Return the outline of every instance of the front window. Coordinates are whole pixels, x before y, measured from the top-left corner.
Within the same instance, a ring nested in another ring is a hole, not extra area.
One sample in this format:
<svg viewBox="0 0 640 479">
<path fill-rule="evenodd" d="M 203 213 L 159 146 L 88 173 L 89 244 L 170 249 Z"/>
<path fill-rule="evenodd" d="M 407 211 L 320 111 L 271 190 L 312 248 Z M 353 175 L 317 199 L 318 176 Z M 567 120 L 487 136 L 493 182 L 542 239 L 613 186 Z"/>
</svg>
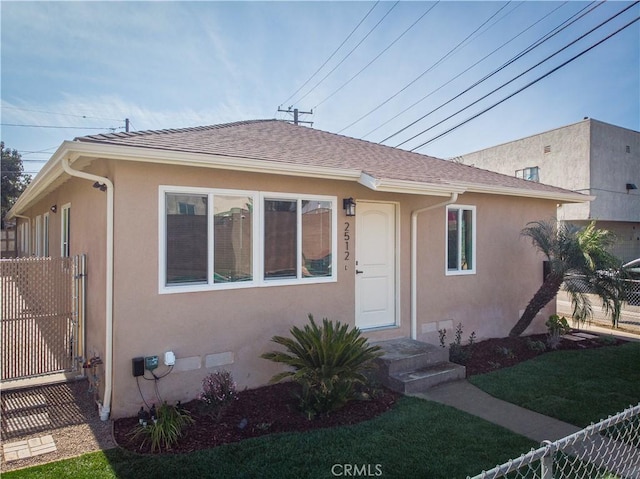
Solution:
<svg viewBox="0 0 640 479">
<path fill-rule="evenodd" d="M 186 190 L 175 187 L 160 187 L 161 210 L 160 265 L 161 273 L 160 292 L 188 291 L 309 282 L 334 281 L 336 215 L 335 198 L 261 193 L 246 191 L 197 188 Z"/>
<path fill-rule="evenodd" d="M 447 208 L 447 245 L 446 256 L 447 274 L 468 274 L 475 273 L 475 207 L 471 206 L 464 206 L 452 205 Z"/>
<path fill-rule="evenodd" d="M 174 194 L 167 193 L 165 202 L 166 212 L 166 284 L 206 283 L 208 271 L 208 232 L 207 195 Z"/>
</svg>

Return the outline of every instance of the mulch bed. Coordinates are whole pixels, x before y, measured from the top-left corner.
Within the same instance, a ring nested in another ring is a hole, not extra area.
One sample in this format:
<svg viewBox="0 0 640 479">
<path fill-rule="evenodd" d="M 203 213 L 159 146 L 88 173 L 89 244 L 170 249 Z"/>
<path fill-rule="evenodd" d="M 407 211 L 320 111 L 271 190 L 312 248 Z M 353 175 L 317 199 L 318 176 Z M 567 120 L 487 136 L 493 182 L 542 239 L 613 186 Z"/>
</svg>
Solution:
<svg viewBox="0 0 640 479">
<path fill-rule="evenodd" d="M 463 349 L 471 349 L 471 358 L 466 365 L 467 376 L 486 373 L 494 370 L 512 366 L 546 353 L 551 350 L 539 351 L 530 348 L 530 342 L 539 341 L 546 344 L 547 337 L 546 333 L 524 337 L 509 337 L 485 340 L 471 346 L 465 345 Z M 593 349 L 605 346 L 620 345 L 627 341 L 609 337 L 606 341 L 595 339 L 585 339 L 581 341 L 572 341 L 568 339 L 561 339 L 555 350 L 572 350 Z"/>
<path fill-rule="evenodd" d="M 218 422 L 205 413 L 199 401 L 195 400 L 184 405 L 196 422 L 185 430 L 185 434 L 171 450 L 162 453 L 185 453 L 273 433 L 304 431 L 359 423 L 373 418 L 390 409 L 399 398 L 399 394 L 383 388 L 369 400 L 353 400 L 338 411 L 309 420 L 305 414 L 299 410 L 295 393 L 299 390 L 296 383 L 286 382 L 240 392 L 238 400 L 232 403 Z M 141 446 L 140 441 L 133 441 L 129 434 L 138 423 L 137 418 L 118 419 L 114 423 L 114 438 L 120 446 L 132 451 L 150 453 L 150 445 Z"/>
<path fill-rule="evenodd" d="M 187 428 L 184 435 L 172 449 L 161 453 L 185 453 L 240 441 L 248 438 L 283 432 L 300 432 L 323 428 L 354 424 L 371 419 L 391 409 L 401 395 L 386 389 L 381 389 L 368 400 L 354 400 L 338 411 L 309 420 L 299 409 L 296 394 L 298 387 L 295 383 L 287 382 L 239 392 L 239 398 L 226 411 L 219 422 L 207 415 L 197 399 L 184 405 L 196 422 Z M 466 364 L 467 376 L 479 374 L 514 365 L 548 352 L 531 349 L 530 341 L 546 341 L 546 334 L 527 337 L 490 339 L 472 345 L 471 358 Z M 114 438 L 120 446 L 134 452 L 151 453 L 149 444 L 142 446 L 141 440 L 133 441 L 130 434 L 139 422 L 137 417 L 119 419 L 114 422 Z M 555 350 L 568 350 L 591 349 L 605 346 L 622 344 L 626 341 L 618 340 L 610 342 L 588 339 L 578 342 L 562 339 Z"/>
</svg>

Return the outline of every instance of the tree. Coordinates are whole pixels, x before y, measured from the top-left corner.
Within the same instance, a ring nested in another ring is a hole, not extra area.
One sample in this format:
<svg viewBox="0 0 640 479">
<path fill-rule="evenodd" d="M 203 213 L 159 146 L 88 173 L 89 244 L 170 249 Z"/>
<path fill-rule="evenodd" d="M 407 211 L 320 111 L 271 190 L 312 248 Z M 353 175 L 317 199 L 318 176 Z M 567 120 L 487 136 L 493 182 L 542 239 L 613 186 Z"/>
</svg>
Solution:
<svg viewBox="0 0 640 479">
<path fill-rule="evenodd" d="M 5 149 L 4 142 L 0 142 L 1 156 L 1 182 L 0 186 L 1 202 L 1 211 L 2 227 L 4 227 L 4 222 L 5 216 L 20 195 L 26 188 L 31 180 L 31 176 L 23 174 L 23 167 L 21 155 L 14 149 Z"/>
<path fill-rule="evenodd" d="M 574 225 L 564 223 L 539 221 L 530 223 L 522 230 L 521 234 L 531 239 L 535 247 L 544 254 L 549 262 L 549 270 L 541 286 L 528 304 L 521 317 L 510 332 L 510 336 L 518 336 L 526 330 L 540 310 L 555 298 L 563 283 L 572 303 L 574 320 L 585 321 L 592 317 L 592 308 L 588 293 L 595 294 L 601 298 L 605 312 L 610 314 L 615 325 L 620 315 L 621 304 L 625 297 L 624 280 L 625 276 L 619 260 L 608 252 L 607 248 L 613 244 L 615 237 L 610 231 L 596 228 L 594 222 L 583 228 L 579 228 Z"/>
</svg>

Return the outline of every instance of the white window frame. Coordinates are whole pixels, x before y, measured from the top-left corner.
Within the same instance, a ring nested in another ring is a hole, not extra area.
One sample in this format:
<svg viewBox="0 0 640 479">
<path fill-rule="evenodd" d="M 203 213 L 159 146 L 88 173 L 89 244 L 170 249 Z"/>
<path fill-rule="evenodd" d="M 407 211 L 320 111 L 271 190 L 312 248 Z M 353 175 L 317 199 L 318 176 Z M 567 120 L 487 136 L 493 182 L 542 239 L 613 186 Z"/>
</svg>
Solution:
<svg viewBox="0 0 640 479">
<path fill-rule="evenodd" d="M 43 250 L 42 252 L 44 257 L 50 257 L 49 243 L 49 239 L 50 217 L 50 213 L 44 213 L 43 219 L 42 242 Z"/>
<path fill-rule="evenodd" d="M 165 294 L 259 287 L 324 283 L 337 281 L 337 198 L 333 196 L 307 195 L 298 193 L 262 192 L 251 190 L 239 190 L 161 185 L 158 191 L 159 247 L 158 294 Z M 206 195 L 208 199 L 207 226 L 208 241 L 207 246 L 207 282 L 192 284 L 166 284 L 166 256 L 167 252 L 166 237 L 166 208 L 165 199 L 167 193 L 183 194 Z M 226 196 L 250 197 L 253 201 L 252 230 L 252 265 L 253 279 L 249 281 L 242 281 L 226 283 L 214 283 L 214 241 L 213 202 L 215 196 Z M 280 279 L 274 278 L 264 279 L 264 200 L 298 200 L 297 240 L 298 244 L 297 277 Z M 332 276 L 312 277 L 303 277 L 301 273 L 302 269 L 302 237 L 301 200 L 332 202 Z"/>
<path fill-rule="evenodd" d="M 476 240 L 477 228 L 477 217 L 476 206 L 472 205 L 466 205 L 452 204 L 446 206 L 445 221 L 445 250 L 444 261 L 445 273 L 447 276 L 470 275 L 476 275 L 477 244 Z M 450 210 L 458 210 L 458 221 L 460 222 L 462 211 L 472 211 L 472 255 L 471 253 L 472 269 L 461 269 L 460 263 L 462 256 L 461 246 L 462 244 L 462 228 L 458 226 L 458 237 L 457 241 L 458 249 L 458 267 L 454 270 L 448 268 L 448 219 Z"/>
<path fill-rule="evenodd" d="M 42 224 L 42 215 L 38 215 L 35 219 L 35 252 L 36 256 L 41 257 L 43 256 L 43 250 L 42 233 L 43 229 Z"/>
<path fill-rule="evenodd" d="M 61 250 L 61 257 L 70 257 L 70 214 L 71 204 L 67 203 L 61 207 L 61 217 L 60 215 L 61 232 L 60 236 L 61 240 L 60 246 Z M 65 218 L 66 220 L 66 227 L 65 224 Z"/>
</svg>

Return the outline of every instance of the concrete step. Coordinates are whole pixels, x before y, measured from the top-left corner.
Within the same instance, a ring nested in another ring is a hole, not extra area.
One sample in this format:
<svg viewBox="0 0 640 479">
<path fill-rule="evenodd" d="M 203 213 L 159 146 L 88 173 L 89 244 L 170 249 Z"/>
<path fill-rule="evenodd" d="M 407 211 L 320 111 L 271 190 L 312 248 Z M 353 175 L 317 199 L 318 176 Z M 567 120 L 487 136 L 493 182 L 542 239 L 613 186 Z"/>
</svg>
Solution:
<svg viewBox="0 0 640 479">
<path fill-rule="evenodd" d="M 409 372 L 424 368 L 429 366 L 448 361 L 448 349 L 438 346 L 406 338 L 402 338 L 374 343 L 381 347 L 385 355 L 378 359 L 379 371 L 382 376 L 398 374 L 405 372 Z"/>
<path fill-rule="evenodd" d="M 404 394 L 422 392 L 437 385 L 466 378 L 466 369 L 464 366 L 448 362 L 443 362 L 412 371 L 392 374 L 383 379 L 383 383 L 391 389 Z"/>
</svg>

